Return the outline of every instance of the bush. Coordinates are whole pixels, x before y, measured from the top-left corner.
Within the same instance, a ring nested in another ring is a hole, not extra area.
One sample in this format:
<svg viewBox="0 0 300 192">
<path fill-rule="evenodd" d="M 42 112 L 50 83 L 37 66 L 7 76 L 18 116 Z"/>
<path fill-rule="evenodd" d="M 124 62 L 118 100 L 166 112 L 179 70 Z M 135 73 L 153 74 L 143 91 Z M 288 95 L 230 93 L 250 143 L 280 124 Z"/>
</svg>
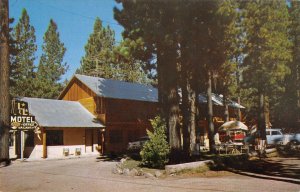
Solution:
<svg viewBox="0 0 300 192">
<path fill-rule="evenodd" d="M 167 141 L 166 140 L 166 124 L 164 120 L 163 120 L 158 116 L 151 120 L 151 124 L 153 128 L 153 133 L 148 130 L 147 129 L 147 133 L 148 135 L 150 140 L 145 143 L 140 153 L 140 154 L 142 158 L 142 164 L 149 167 L 156 168 L 163 168 L 166 163 L 168 162 L 168 158 L 170 151 L 169 145 Z"/>
</svg>

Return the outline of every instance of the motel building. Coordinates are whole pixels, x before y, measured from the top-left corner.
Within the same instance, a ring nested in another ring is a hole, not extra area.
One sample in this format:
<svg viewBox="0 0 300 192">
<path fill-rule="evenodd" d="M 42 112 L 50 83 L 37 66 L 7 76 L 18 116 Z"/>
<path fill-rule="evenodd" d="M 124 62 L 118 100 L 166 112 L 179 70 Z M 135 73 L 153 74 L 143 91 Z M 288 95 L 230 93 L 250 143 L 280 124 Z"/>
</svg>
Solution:
<svg viewBox="0 0 300 192">
<path fill-rule="evenodd" d="M 125 152 L 127 147 L 128 143 L 146 135 L 146 130 L 152 128 L 149 119 L 154 118 L 158 113 L 158 91 L 155 87 L 135 83 L 131 83 L 76 74 L 72 78 L 68 84 L 57 99 L 24 98 L 16 98 L 17 103 L 13 103 L 11 119 L 12 125 L 10 141 L 10 158 L 31 158 L 35 159 L 46 158 L 60 158 L 66 156 L 81 156 L 93 154 L 105 154 Z M 215 116 L 214 121 L 218 124 L 222 123 L 219 117 L 222 117 L 221 109 L 222 107 L 222 98 L 215 94 L 213 98 Z M 203 138 L 207 132 L 207 123 L 205 118 L 200 120 L 196 133 Z M 231 120 L 235 118 L 237 109 L 243 107 L 234 102 L 230 101 L 229 107 L 230 117 Z M 207 101 L 203 95 L 199 97 L 200 105 L 205 106 Z"/>
</svg>

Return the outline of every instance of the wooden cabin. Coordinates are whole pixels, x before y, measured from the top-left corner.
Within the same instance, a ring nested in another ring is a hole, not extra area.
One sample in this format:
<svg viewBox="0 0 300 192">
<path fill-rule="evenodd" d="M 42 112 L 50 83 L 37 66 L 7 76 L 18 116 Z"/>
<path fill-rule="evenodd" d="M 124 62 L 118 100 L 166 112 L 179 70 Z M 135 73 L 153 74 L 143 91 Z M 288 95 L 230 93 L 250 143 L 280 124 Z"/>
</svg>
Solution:
<svg viewBox="0 0 300 192">
<path fill-rule="evenodd" d="M 66 101 L 49 99 L 33 98 L 28 98 L 20 98 L 19 100 L 26 102 L 28 105 L 29 114 L 35 117 L 35 121 L 38 125 L 38 130 L 16 130 L 12 129 L 11 136 L 10 157 L 16 157 L 33 158 L 37 159 L 42 157 L 45 158 L 57 158 L 70 155 L 98 154 L 96 147 L 102 144 L 101 135 L 104 131 L 104 125 L 95 119 L 95 116 L 92 114 L 77 101 Z"/>
<path fill-rule="evenodd" d="M 128 143 L 146 135 L 146 129 L 152 129 L 149 120 L 155 117 L 158 113 L 158 93 L 157 89 L 153 87 L 135 83 L 131 83 L 76 74 L 70 81 L 66 88 L 62 92 L 58 98 L 62 100 L 78 101 L 102 122 L 106 127 L 104 140 L 104 146 L 101 146 L 104 152 L 118 152 L 125 151 Z M 222 98 L 214 93 L 213 98 L 214 109 L 216 116 L 214 120 L 216 127 L 221 126 L 223 113 L 222 112 Z M 197 130 L 197 135 L 201 135 L 203 136 L 207 134 L 207 126 L 206 119 L 204 118 L 200 120 Z M 244 108 L 244 107 L 234 102 L 230 101 L 229 106 L 231 120 L 235 119 L 236 115 L 236 108 Z M 202 93 L 199 97 L 199 103 L 205 111 L 206 101 L 206 97 Z"/>
<path fill-rule="evenodd" d="M 135 83 L 131 83 L 114 80 L 100 78 L 75 74 L 69 83 L 59 96 L 60 100 L 78 101 L 95 116 L 106 126 L 105 130 L 104 145 L 101 147 L 103 152 L 109 153 L 112 152 L 118 152 L 125 151 L 129 142 L 138 139 L 138 138 L 146 135 L 146 129 L 152 129 L 149 120 L 153 118 L 158 114 L 157 89 L 153 87 Z"/>
<path fill-rule="evenodd" d="M 49 99 L 27 98 L 22 98 L 23 101 L 27 102 L 31 113 L 36 119 L 41 129 L 41 134 L 35 134 L 31 131 L 27 131 L 26 134 L 25 157 L 32 157 L 37 158 L 44 157 L 62 157 L 66 149 L 71 154 L 75 154 L 76 150 L 80 150 L 82 154 L 97 153 L 112 153 L 125 152 L 130 141 L 134 141 L 141 137 L 146 136 L 146 129 L 152 129 L 149 120 L 154 118 L 158 113 L 158 91 L 155 87 L 135 83 L 131 83 L 76 74 L 72 78 L 68 84 L 59 96 L 57 100 Z M 207 122 L 205 117 L 206 111 L 206 96 L 200 93 L 199 98 L 202 119 L 200 119 L 197 128 L 197 143 L 202 142 L 207 134 Z M 222 124 L 223 108 L 222 99 L 219 95 L 213 94 L 214 120 L 216 129 Z M 244 107 L 234 102 L 230 101 L 229 105 L 230 115 L 230 121 L 236 117 L 236 108 L 242 108 Z M 20 146 L 16 142 L 13 144 Z M 14 141 L 19 141 L 19 138 Z"/>
</svg>

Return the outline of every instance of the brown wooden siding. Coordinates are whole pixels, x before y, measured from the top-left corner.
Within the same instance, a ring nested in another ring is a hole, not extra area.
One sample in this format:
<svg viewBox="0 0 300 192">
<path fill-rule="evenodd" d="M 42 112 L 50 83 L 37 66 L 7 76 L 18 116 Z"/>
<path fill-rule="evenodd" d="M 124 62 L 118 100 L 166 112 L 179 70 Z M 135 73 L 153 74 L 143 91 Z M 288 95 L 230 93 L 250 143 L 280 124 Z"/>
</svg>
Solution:
<svg viewBox="0 0 300 192">
<path fill-rule="evenodd" d="M 129 122 L 144 121 L 148 121 L 148 120 L 153 118 L 158 114 L 157 103 L 146 102 L 138 101 L 120 100 L 116 99 L 106 99 L 107 106 L 106 109 L 106 121 L 109 122 Z"/>
<path fill-rule="evenodd" d="M 129 141 L 133 141 L 141 137 L 146 135 L 146 129 L 151 129 L 151 126 L 149 120 L 155 117 L 158 113 L 157 109 L 158 105 L 157 103 L 138 101 L 106 98 L 99 97 L 86 86 L 78 80 L 79 79 L 74 78 L 63 92 L 60 97 L 60 98 L 64 100 L 79 101 L 82 105 L 99 119 L 106 126 L 105 131 L 105 138 L 104 140 L 105 144 L 104 148 L 106 153 L 115 152 L 124 152 L 126 149 Z M 115 142 L 110 140 L 112 135 L 116 134 Z"/>
<path fill-rule="evenodd" d="M 89 98 L 80 99 L 79 101 L 88 111 L 94 115 L 97 115 L 96 110 L 96 104 L 93 97 L 87 97 Z"/>
<path fill-rule="evenodd" d="M 61 95 L 62 100 L 78 101 L 78 100 L 95 96 L 95 94 L 86 86 L 78 80 L 77 79 L 73 79 L 72 82 L 70 82 L 69 86 L 68 86 L 65 91 L 64 89 L 64 93 L 65 94 Z"/>
<path fill-rule="evenodd" d="M 146 130 L 152 130 L 151 126 L 149 122 L 145 122 L 141 123 L 129 123 L 125 124 L 120 123 L 120 124 L 115 123 L 110 125 L 107 125 L 105 135 L 105 148 L 106 153 L 114 152 L 118 153 L 119 152 L 123 152 L 127 150 L 128 142 L 137 140 L 139 138 L 147 135 Z M 115 134 L 119 135 L 118 136 L 115 141 L 111 141 L 111 136 Z"/>
</svg>

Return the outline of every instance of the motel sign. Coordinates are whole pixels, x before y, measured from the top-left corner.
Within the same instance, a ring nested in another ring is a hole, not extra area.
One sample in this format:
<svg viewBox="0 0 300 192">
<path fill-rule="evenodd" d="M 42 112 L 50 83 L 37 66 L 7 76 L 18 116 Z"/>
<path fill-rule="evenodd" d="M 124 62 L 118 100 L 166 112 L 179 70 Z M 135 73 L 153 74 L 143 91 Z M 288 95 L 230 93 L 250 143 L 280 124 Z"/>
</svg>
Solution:
<svg viewBox="0 0 300 192">
<path fill-rule="evenodd" d="M 35 117 L 29 114 L 28 105 L 28 103 L 23 101 L 19 101 L 14 99 L 13 101 L 12 99 L 11 116 L 11 128 L 14 130 L 27 130 L 36 129 L 38 126 L 37 122 L 35 121 Z"/>
</svg>

